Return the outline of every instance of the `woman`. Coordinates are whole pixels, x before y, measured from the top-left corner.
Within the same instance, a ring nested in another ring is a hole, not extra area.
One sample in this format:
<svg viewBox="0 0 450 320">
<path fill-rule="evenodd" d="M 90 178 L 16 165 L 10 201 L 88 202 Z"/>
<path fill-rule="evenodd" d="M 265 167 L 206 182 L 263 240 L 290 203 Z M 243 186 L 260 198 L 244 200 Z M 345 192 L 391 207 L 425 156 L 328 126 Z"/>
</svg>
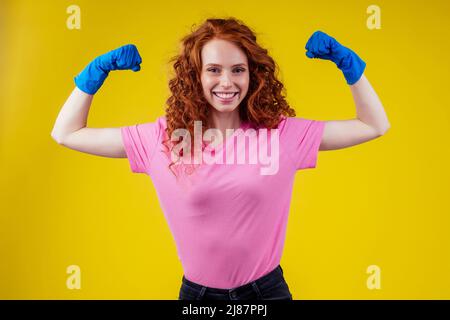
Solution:
<svg viewBox="0 0 450 320">
<path fill-rule="evenodd" d="M 381 103 L 364 75 L 365 63 L 351 50 L 338 43 L 335 39 L 320 31 L 315 32 L 306 44 L 306 57 L 332 60 L 342 72 L 354 97 L 357 114 L 355 119 L 340 121 L 320 121 L 297 118 L 282 94 L 283 84 L 276 79 L 276 64 L 264 49 L 257 44 L 255 34 L 239 20 L 231 19 L 209 19 L 182 40 L 181 53 L 174 58 L 175 77 L 168 83 L 172 94 L 167 101 L 166 115 L 152 122 L 117 128 L 87 128 L 86 121 L 93 96 L 101 86 L 110 71 L 128 69 L 139 71 L 142 60 L 135 46 L 127 45 L 95 58 L 75 79 L 76 86 L 57 117 L 52 136 L 60 144 L 79 151 L 112 158 L 128 158 L 132 172 L 148 174 L 154 183 L 164 214 L 175 240 L 178 254 L 184 271 L 178 299 L 218 300 L 293 299 L 280 266 L 294 176 L 297 170 L 316 167 L 318 151 L 344 148 L 377 138 L 388 130 L 389 124 Z M 275 165 L 269 173 L 260 171 L 266 162 L 260 154 L 268 140 Z M 261 160 L 236 163 L 233 158 L 242 154 Z M 258 137 L 257 147 L 235 142 L 247 138 Z M 207 155 L 217 162 L 203 163 L 199 161 Z M 201 149 L 197 143 L 200 128 Z M 267 133 L 270 128 L 268 138 L 258 140 Z M 227 158 L 230 151 L 233 157 Z"/>
</svg>

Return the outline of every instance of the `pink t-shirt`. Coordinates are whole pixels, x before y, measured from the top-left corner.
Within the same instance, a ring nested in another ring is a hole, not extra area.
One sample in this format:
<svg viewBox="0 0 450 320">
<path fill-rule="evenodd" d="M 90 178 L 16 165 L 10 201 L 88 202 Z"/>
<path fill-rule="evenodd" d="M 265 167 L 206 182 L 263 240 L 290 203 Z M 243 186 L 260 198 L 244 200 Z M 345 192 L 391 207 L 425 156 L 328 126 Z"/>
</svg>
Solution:
<svg viewBox="0 0 450 320">
<path fill-rule="evenodd" d="M 153 122 L 121 127 L 122 138 L 132 172 L 147 174 L 153 182 L 164 214 L 175 241 L 178 255 L 187 279 L 202 285 L 215 288 L 229 289 L 249 283 L 273 270 L 280 262 L 283 250 L 294 178 L 297 170 L 316 167 L 317 157 L 325 122 L 284 116 L 278 126 L 279 146 L 278 171 L 274 174 L 262 175 L 260 168 L 262 163 L 246 163 L 222 164 L 201 164 L 196 166 L 192 174 L 182 174 L 177 178 L 167 166 L 172 162 L 162 143 L 162 138 L 167 139 L 165 115 Z M 232 143 L 236 148 L 236 143 L 231 139 L 245 133 L 251 126 L 244 122 L 239 130 L 217 147 L 216 152 L 224 152 Z M 248 152 L 249 144 L 245 143 L 236 153 Z M 171 167 L 183 168 L 179 164 Z"/>
</svg>

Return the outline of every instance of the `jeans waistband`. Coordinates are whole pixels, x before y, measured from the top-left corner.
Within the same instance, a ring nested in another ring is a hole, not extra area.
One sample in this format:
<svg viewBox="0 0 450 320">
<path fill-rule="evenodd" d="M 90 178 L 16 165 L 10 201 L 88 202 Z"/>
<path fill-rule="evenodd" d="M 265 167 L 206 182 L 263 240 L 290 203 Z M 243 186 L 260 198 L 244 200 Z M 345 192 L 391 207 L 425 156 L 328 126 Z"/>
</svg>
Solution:
<svg viewBox="0 0 450 320">
<path fill-rule="evenodd" d="M 189 280 L 183 275 L 182 281 L 188 285 L 196 289 L 200 290 L 205 287 L 209 292 L 216 293 L 222 293 L 227 294 L 233 291 L 239 291 L 253 288 L 252 287 L 252 284 L 255 283 L 259 286 L 265 283 L 269 279 L 274 277 L 278 277 L 283 278 L 283 270 L 279 264 L 276 268 L 267 274 L 249 283 L 233 288 L 229 289 L 225 289 L 209 287 L 198 284 Z"/>
</svg>

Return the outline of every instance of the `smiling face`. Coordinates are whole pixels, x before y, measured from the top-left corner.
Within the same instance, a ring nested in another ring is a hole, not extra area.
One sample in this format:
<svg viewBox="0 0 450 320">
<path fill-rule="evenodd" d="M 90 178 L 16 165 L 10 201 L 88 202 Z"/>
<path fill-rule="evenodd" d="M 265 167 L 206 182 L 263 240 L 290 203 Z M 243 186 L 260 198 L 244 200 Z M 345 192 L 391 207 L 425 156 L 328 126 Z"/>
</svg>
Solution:
<svg viewBox="0 0 450 320">
<path fill-rule="evenodd" d="M 246 55 L 241 49 L 234 44 L 228 41 L 219 39 L 213 39 L 204 45 L 201 52 L 202 66 L 201 80 L 204 94 L 208 102 L 216 111 L 223 112 L 230 112 L 234 111 L 245 97 L 248 91 L 249 85 L 249 78 L 248 63 Z"/>
</svg>

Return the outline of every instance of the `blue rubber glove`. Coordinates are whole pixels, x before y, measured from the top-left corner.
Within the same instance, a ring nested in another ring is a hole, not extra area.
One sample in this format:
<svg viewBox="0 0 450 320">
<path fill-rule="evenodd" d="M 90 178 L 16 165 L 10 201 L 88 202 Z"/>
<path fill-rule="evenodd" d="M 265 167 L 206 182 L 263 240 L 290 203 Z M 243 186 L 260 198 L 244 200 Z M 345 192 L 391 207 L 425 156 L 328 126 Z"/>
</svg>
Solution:
<svg viewBox="0 0 450 320">
<path fill-rule="evenodd" d="M 78 88 L 84 92 L 90 94 L 95 94 L 102 85 L 111 70 L 123 70 L 130 69 L 134 71 L 139 71 L 142 60 L 135 45 L 129 44 L 118 48 L 96 58 L 83 69 L 83 71 L 74 78 L 75 83 Z"/>
<path fill-rule="evenodd" d="M 306 44 L 305 49 L 307 50 L 306 55 L 309 58 L 318 58 L 333 61 L 343 73 L 346 80 L 349 85 L 356 83 L 361 77 L 364 71 L 366 64 L 355 52 L 339 43 L 332 37 L 321 31 L 315 31 Z"/>
</svg>

